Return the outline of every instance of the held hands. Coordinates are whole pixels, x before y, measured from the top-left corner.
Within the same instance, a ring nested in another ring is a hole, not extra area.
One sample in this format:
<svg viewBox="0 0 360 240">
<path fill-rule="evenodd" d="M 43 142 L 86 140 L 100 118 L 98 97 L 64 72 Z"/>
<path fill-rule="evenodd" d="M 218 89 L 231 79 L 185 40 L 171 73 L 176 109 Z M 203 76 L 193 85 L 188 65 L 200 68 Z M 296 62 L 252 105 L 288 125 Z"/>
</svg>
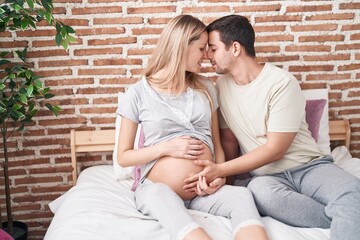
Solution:
<svg viewBox="0 0 360 240">
<path fill-rule="evenodd" d="M 209 160 L 197 160 L 193 162 L 197 165 L 205 167 L 204 168 L 201 172 L 184 180 L 184 181 L 185 184 L 184 189 L 191 188 L 190 184 L 195 182 L 197 181 L 199 176 L 202 176 L 212 182 L 213 181 L 218 178 L 222 178 L 222 176 L 220 173 L 221 164 L 217 164 Z"/>
<path fill-rule="evenodd" d="M 203 152 L 204 146 L 202 142 L 200 140 L 194 139 L 188 136 L 181 136 L 183 137 L 178 137 L 162 143 L 163 145 L 165 155 L 177 158 L 183 158 L 193 160 L 198 159 L 198 156 L 202 154 Z"/>
<path fill-rule="evenodd" d="M 225 184 L 226 179 L 218 176 L 221 176 L 219 172 L 219 166 L 220 165 L 208 160 L 197 160 L 194 161 L 197 165 L 204 166 L 204 170 L 199 173 L 184 180 L 184 184 L 183 189 L 187 192 L 191 192 L 195 191 L 199 196 L 203 196 L 208 194 L 212 194 Z M 207 179 L 210 179 L 210 184 L 207 183 Z"/>
<path fill-rule="evenodd" d="M 209 184 L 207 183 L 206 178 L 200 175 L 198 175 L 198 180 L 194 182 L 192 182 L 184 186 L 185 191 L 188 192 L 192 192 L 194 191 L 198 194 L 196 195 L 202 196 L 209 195 L 214 193 L 225 184 L 226 179 L 224 178 L 217 178 Z"/>
</svg>

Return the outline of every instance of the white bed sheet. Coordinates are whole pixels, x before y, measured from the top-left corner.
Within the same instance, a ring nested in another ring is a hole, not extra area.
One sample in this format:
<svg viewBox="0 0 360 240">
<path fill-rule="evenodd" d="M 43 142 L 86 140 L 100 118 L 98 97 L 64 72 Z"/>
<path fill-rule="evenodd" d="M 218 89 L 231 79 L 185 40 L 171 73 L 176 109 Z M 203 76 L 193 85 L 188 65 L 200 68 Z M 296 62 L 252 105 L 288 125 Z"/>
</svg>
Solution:
<svg viewBox="0 0 360 240">
<path fill-rule="evenodd" d="M 58 198 L 49 204 L 51 210 L 55 215 L 46 233 L 45 240 L 69 240 L 76 239 L 97 240 L 101 239 L 108 240 L 140 240 L 142 239 L 167 240 L 174 239 L 164 231 L 158 222 L 147 217 L 138 212 L 135 206 L 134 199 L 134 193 L 130 190 L 133 180 L 129 179 L 119 181 L 115 180 L 112 164 L 91 167 L 86 169 L 80 174 L 77 185 L 72 188 L 62 196 Z M 263 221 L 271 240 L 330 240 L 330 229 L 308 228 L 300 228 L 288 226 L 276 220 L 269 217 L 264 217 Z M 193 217 L 211 235 L 214 240 L 231 240 L 232 238 L 228 219 L 193 210 L 189 210 Z M 335 161 L 352 170 L 356 170 L 359 178 L 360 172 L 360 159 L 352 159 L 343 148 L 335 153 Z"/>
</svg>

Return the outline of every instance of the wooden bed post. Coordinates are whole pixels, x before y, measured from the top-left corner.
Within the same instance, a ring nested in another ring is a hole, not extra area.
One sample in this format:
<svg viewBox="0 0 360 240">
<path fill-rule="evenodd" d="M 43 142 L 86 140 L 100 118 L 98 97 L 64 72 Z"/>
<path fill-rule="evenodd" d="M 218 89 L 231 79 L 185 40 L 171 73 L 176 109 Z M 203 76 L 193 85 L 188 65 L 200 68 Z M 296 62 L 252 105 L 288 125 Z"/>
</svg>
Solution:
<svg viewBox="0 0 360 240">
<path fill-rule="evenodd" d="M 72 176 L 73 184 L 74 186 L 77 180 L 77 166 L 76 155 L 76 151 L 75 144 L 76 146 L 75 139 L 75 130 L 73 129 L 71 129 L 71 162 L 73 170 L 72 171 Z"/>
<path fill-rule="evenodd" d="M 77 168 L 78 170 L 77 163 L 76 154 L 80 152 L 89 152 L 87 153 L 96 152 L 109 152 L 114 150 L 115 142 L 115 130 L 99 130 L 81 131 L 77 131 L 72 128 L 70 133 L 71 137 L 71 161 L 73 169 L 72 172 L 73 185 L 75 185 L 77 180 L 78 173 Z"/>
</svg>

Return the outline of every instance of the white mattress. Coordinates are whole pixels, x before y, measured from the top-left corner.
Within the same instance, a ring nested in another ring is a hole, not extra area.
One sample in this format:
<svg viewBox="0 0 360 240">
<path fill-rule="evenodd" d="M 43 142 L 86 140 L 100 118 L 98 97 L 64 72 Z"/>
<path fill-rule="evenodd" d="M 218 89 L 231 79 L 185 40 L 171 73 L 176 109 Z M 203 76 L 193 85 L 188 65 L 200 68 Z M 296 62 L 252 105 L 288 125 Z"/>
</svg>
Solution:
<svg viewBox="0 0 360 240">
<path fill-rule="evenodd" d="M 46 233 L 45 240 L 59 240 L 76 239 L 97 240 L 101 239 L 108 240 L 132 240 L 141 239 L 168 240 L 173 238 L 164 231 L 158 222 L 147 217 L 138 212 L 135 207 L 134 198 L 134 193 L 130 190 L 133 180 L 131 179 L 116 181 L 113 171 L 113 165 L 102 165 L 88 168 L 80 174 L 77 185 L 72 188 L 62 196 L 55 200 L 49 204 L 51 210 L 55 215 Z M 288 226 L 269 217 L 264 217 L 263 220 L 271 240 L 330 240 L 330 229 L 308 228 L 299 228 Z M 232 240 L 229 221 L 225 218 L 221 217 L 217 217 L 209 214 L 197 211 L 189 210 L 193 216 L 206 231 L 211 235 L 214 240 Z M 338 162 L 350 169 L 356 172 L 357 176 L 360 176 L 360 159 L 343 159 L 348 157 L 343 149 L 337 152 Z"/>
</svg>

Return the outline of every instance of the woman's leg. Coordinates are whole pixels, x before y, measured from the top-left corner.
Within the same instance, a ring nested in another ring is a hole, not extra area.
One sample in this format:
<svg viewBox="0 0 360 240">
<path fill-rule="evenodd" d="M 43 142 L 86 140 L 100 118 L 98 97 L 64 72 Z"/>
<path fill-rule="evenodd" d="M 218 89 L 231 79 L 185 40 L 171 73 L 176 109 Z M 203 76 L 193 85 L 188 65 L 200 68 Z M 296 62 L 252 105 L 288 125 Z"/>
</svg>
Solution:
<svg viewBox="0 0 360 240">
<path fill-rule="evenodd" d="M 208 235 L 192 218 L 185 207 L 183 201 L 171 188 L 164 184 L 160 183 L 154 183 L 147 179 L 140 185 L 139 185 L 135 193 L 135 202 L 138 209 L 140 211 L 145 215 L 149 216 L 154 219 L 159 221 L 166 231 L 170 232 L 171 235 L 176 237 L 176 239 L 195 239 L 203 240 L 211 239 Z"/>
<path fill-rule="evenodd" d="M 213 194 L 202 197 L 198 197 L 191 201 L 189 208 L 192 209 L 210 213 L 214 215 L 226 217 L 230 219 L 233 230 L 234 237 L 238 240 L 243 239 L 253 239 L 264 240 L 268 239 L 259 214 L 257 210 L 251 193 L 247 188 L 225 185 Z"/>
</svg>

